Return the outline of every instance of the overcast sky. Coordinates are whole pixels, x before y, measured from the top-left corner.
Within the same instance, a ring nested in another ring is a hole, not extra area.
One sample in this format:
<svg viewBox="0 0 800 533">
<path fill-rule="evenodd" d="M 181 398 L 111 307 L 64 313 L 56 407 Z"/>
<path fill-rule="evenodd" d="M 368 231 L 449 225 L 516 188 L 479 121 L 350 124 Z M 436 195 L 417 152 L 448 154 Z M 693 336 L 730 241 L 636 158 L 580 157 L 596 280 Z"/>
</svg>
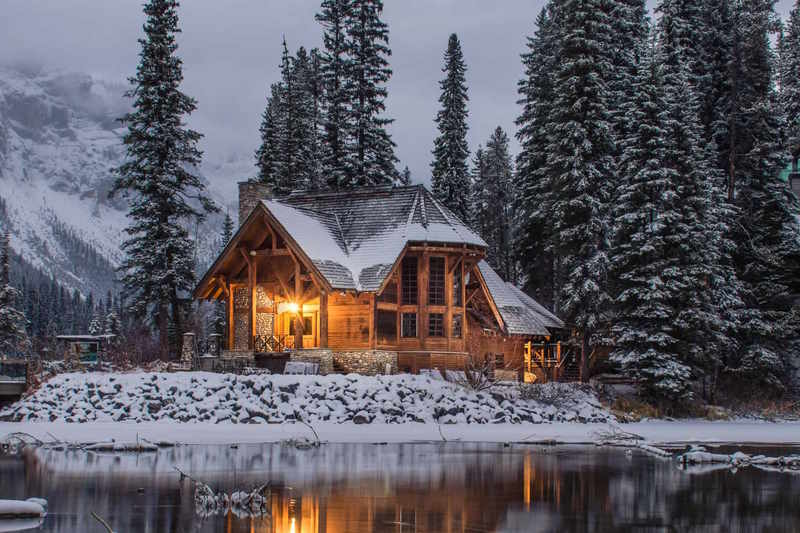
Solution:
<svg viewBox="0 0 800 533">
<path fill-rule="evenodd" d="M 401 167 L 409 165 L 414 181 L 428 182 L 432 143 L 436 133 L 433 119 L 438 108 L 438 83 L 442 76 L 442 56 L 450 33 L 458 33 L 468 68 L 469 108 L 469 144 L 472 151 L 485 141 L 498 124 L 512 137 L 512 149 L 516 151 L 514 120 L 518 113 L 516 85 L 523 71 L 519 56 L 544 0 L 385 0 L 384 20 L 389 24 L 392 74 L 386 115 L 396 120 L 391 129 Z M 292 51 L 301 45 L 309 48 L 321 45 L 321 28 L 313 17 L 319 6 L 319 0 L 184 0 L 180 10 L 179 54 L 184 61 L 185 91 L 198 99 L 199 106 L 190 124 L 206 135 L 202 148 L 213 158 L 252 154 L 258 143 L 258 128 L 269 85 L 279 78 L 280 43 L 284 34 Z M 142 23 L 141 0 L 2 0 L 0 23 L 0 63 L 36 62 L 45 67 L 88 73 L 112 80 L 123 80 L 135 72 Z M 778 7 L 782 16 L 788 12 L 791 0 L 781 0 Z"/>
</svg>

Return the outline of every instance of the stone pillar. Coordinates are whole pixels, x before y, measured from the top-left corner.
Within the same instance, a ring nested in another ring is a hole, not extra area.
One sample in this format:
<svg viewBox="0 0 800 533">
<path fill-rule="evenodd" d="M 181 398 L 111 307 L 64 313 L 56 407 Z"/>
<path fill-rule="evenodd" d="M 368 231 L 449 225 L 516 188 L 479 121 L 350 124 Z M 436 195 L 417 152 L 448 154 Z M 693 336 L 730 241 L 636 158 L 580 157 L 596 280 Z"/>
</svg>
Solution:
<svg viewBox="0 0 800 533">
<path fill-rule="evenodd" d="M 183 333 L 183 341 L 181 357 L 181 363 L 193 365 L 195 357 L 195 334 L 191 332 Z"/>
<path fill-rule="evenodd" d="M 272 198 L 272 191 L 270 186 L 263 183 L 251 181 L 238 182 L 239 194 L 239 215 L 238 226 L 242 224 L 256 206 L 260 200 L 268 199 Z"/>
</svg>

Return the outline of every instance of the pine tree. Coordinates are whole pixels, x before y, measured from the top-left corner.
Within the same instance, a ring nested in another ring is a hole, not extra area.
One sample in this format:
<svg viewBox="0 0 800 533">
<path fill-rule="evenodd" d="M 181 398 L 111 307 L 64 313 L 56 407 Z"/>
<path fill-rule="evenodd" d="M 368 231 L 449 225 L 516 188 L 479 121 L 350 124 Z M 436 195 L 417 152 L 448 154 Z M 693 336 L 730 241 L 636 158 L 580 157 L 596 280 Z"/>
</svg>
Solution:
<svg viewBox="0 0 800 533">
<path fill-rule="evenodd" d="M 258 181 L 270 185 L 275 194 L 281 194 L 287 191 L 288 185 L 283 183 L 279 170 L 278 156 L 280 152 L 280 143 L 283 119 L 281 115 L 283 111 L 281 87 L 279 83 L 275 83 L 270 86 L 270 93 L 259 130 L 261 143 L 255 154 L 258 171 Z"/>
<path fill-rule="evenodd" d="M 784 128 L 774 82 L 774 57 L 770 41 L 774 23 L 774 2 L 767 0 L 743 0 L 734 12 L 735 42 L 731 79 L 734 90 L 731 102 L 729 160 L 729 189 L 738 212 L 733 234 L 738 245 L 735 256 L 737 274 L 744 287 L 743 297 L 748 308 L 742 320 L 741 349 L 727 361 L 726 371 L 738 381 L 767 383 L 774 392 L 781 392 L 785 386 L 787 359 L 798 355 L 797 308 L 792 303 L 792 295 L 800 291 L 800 243 L 797 238 L 799 210 L 797 200 L 777 176 L 789 158 L 781 134 Z"/>
<path fill-rule="evenodd" d="M 795 2 L 794 8 L 790 12 L 782 47 L 780 66 L 780 103 L 786 118 L 787 135 L 786 144 L 794 162 L 800 157 L 800 78 L 798 74 L 800 70 L 800 2 Z"/>
<path fill-rule="evenodd" d="M 410 185 L 412 180 L 411 175 L 411 173 L 408 167 L 409 166 L 405 166 L 400 176 L 400 184 L 406 186 Z"/>
<path fill-rule="evenodd" d="M 548 144 L 547 125 L 553 102 L 552 75 L 558 60 L 558 40 L 551 7 L 545 7 L 540 12 L 536 21 L 537 28 L 533 37 L 528 38 L 527 50 L 522 56 L 526 76 L 517 84 L 522 112 L 516 121 L 518 129 L 516 136 L 522 147 L 516 161 L 518 190 L 516 206 L 519 222 L 514 238 L 514 248 L 522 268 L 524 289 L 549 308 L 554 308 L 556 299 L 553 245 L 552 207 L 554 199 L 552 195 L 552 183 L 546 171 L 547 148 Z"/>
<path fill-rule="evenodd" d="M 234 225 L 229 213 L 226 213 L 225 217 L 223 221 L 222 231 L 221 238 L 221 245 L 220 250 L 226 246 L 230 241 L 233 235 Z"/>
<path fill-rule="evenodd" d="M 440 83 L 441 94 L 439 100 L 441 107 L 435 119 L 439 135 L 434 142 L 432 169 L 432 191 L 436 198 L 440 201 L 462 220 L 467 220 L 469 213 L 469 176 L 468 165 L 469 151 L 466 139 L 467 131 L 467 105 L 468 97 L 465 77 L 466 69 L 460 43 L 456 34 L 451 34 L 444 57 L 445 65 L 442 69 L 446 76 Z"/>
<path fill-rule="evenodd" d="M 487 179 L 486 164 L 486 158 L 482 145 L 479 145 L 473 156 L 471 174 L 471 181 L 472 185 L 470 213 L 469 221 L 481 236 L 486 235 L 491 232 L 493 222 L 490 217 L 488 190 L 486 186 Z"/>
<path fill-rule="evenodd" d="M 621 143 L 620 173 L 622 177 L 613 211 L 615 232 L 610 255 L 611 276 L 614 295 L 614 332 L 616 339 L 611 358 L 626 374 L 638 379 L 643 392 L 648 398 L 669 403 L 685 398 L 689 388 L 691 369 L 683 355 L 680 333 L 675 326 L 682 289 L 685 285 L 682 275 L 680 249 L 684 224 L 677 192 L 679 177 L 676 170 L 669 165 L 667 138 L 669 100 L 665 91 L 663 69 L 654 43 L 641 56 L 633 88 L 634 99 L 626 106 L 631 123 L 637 126 Z"/>
<path fill-rule="evenodd" d="M 615 147 L 609 103 L 610 90 L 608 86 L 613 64 L 614 39 L 606 2 L 595 0 L 556 0 L 555 7 L 561 43 L 558 65 L 553 74 L 553 110 L 546 125 L 548 138 L 546 172 L 552 182 L 553 199 L 552 206 L 554 254 L 558 259 L 558 313 L 567 323 L 574 324 L 583 337 L 580 353 L 580 373 L 582 381 L 588 380 L 588 364 L 592 347 L 604 339 L 609 319 L 608 312 L 610 301 L 607 284 L 607 251 L 609 232 L 609 202 L 613 188 Z"/>
<path fill-rule="evenodd" d="M 200 162 L 202 154 L 196 146 L 202 135 L 184 126 L 184 117 L 196 109 L 196 101 L 179 90 L 182 79 L 182 62 L 177 56 L 178 2 L 174 0 L 151 0 L 143 6 L 146 17 L 144 26 L 145 38 L 138 40 L 141 46 L 140 61 L 136 75 L 129 79 L 132 87 L 126 94 L 134 99 L 133 110 L 121 119 L 128 129 L 122 140 L 127 150 L 127 160 L 116 170 L 117 174 L 111 194 L 121 193 L 129 198 L 131 224 L 126 230 L 128 237 L 122 246 L 126 256 L 121 265 L 124 286 L 131 299 L 132 310 L 140 317 L 151 316 L 158 325 L 161 355 L 165 359 L 169 354 L 168 329 L 171 321 L 178 333 L 182 333 L 180 292 L 192 290 L 194 282 L 193 248 L 184 221 L 191 219 L 201 219 L 216 208 L 205 194 L 203 180 L 192 171 Z M 201 204 L 198 209 L 190 199 Z"/>
<path fill-rule="evenodd" d="M 338 188 L 353 188 L 394 183 L 399 177 L 395 165 L 397 159 L 394 154 L 395 145 L 385 127 L 394 121 L 384 117 L 387 90 L 386 86 L 392 73 L 387 60 L 391 53 L 388 43 L 388 26 L 381 18 L 383 7 L 383 0 L 353 0 L 344 20 L 346 35 L 344 52 L 347 58 L 345 73 L 342 86 L 346 103 L 345 111 L 348 141 L 346 145 L 347 181 Z"/>
<path fill-rule="evenodd" d="M 89 324 L 88 331 L 89 335 L 100 335 L 103 331 L 101 319 L 99 314 L 95 313 L 91 320 Z"/>
<path fill-rule="evenodd" d="M 10 252 L 9 235 L 7 230 L 0 239 L 0 356 L 14 355 L 28 352 L 31 345 L 26 329 L 27 323 L 24 315 L 17 307 L 18 301 L 21 295 L 19 291 L 10 284 Z"/>
<path fill-rule="evenodd" d="M 505 281 L 516 282 L 517 271 L 511 244 L 514 222 L 513 197 L 514 199 L 513 166 L 508 147 L 509 139 L 499 125 L 487 142 L 485 150 L 479 149 L 475 157 L 475 197 L 477 201 L 475 216 L 479 232 L 488 245 L 487 260 Z"/>
<path fill-rule="evenodd" d="M 104 333 L 107 335 L 114 335 L 119 336 L 121 332 L 121 324 L 118 316 L 115 310 L 111 309 L 108 313 L 105 319 L 104 328 Z"/>
<path fill-rule="evenodd" d="M 347 185 L 346 155 L 347 151 L 348 120 L 347 113 L 347 95 L 345 89 L 345 80 L 350 68 L 350 59 L 346 53 L 346 42 L 347 38 L 346 23 L 352 12 L 352 0 L 323 0 L 316 19 L 323 27 L 323 51 L 320 55 L 320 68 L 325 95 L 324 110 L 324 128 L 322 156 L 322 169 L 329 188 L 336 190 Z"/>
</svg>

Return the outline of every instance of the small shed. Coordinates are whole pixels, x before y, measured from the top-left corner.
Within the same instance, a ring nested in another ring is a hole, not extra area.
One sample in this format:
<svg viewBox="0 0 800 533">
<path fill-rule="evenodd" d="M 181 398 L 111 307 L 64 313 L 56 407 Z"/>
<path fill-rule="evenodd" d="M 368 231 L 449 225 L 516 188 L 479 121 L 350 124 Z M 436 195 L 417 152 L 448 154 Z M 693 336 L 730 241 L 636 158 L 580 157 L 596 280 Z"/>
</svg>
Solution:
<svg viewBox="0 0 800 533">
<path fill-rule="evenodd" d="M 111 334 L 105 334 L 101 335 L 61 335 L 57 336 L 57 340 L 65 346 L 65 359 L 74 359 L 85 365 L 97 365 L 101 354 L 106 352 L 109 345 L 117 335 Z"/>
</svg>

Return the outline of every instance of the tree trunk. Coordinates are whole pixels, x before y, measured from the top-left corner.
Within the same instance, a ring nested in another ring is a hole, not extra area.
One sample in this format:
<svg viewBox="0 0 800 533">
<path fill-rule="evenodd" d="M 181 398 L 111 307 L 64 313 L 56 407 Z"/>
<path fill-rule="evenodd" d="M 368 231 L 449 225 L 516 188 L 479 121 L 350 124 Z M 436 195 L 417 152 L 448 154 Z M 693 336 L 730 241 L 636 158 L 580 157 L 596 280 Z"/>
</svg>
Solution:
<svg viewBox="0 0 800 533">
<path fill-rule="evenodd" d="M 581 383 L 588 383 L 589 379 L 589 359 L 590 355 L 589 336 L 589 332 L 585 332 L 582 339 L 581 350 L 580 365 L 579 369 L 580 373 L 579 375 Z"/>
<path fill-rule="evenodd" d="M 177 291 L 173 287 L 171 299 L 172 315 L 175 329 L 177 354 L 182 353 L 183 327 L 181 314 L 180 303 L 177 296 Z"/>
<path fill-rule="evenodd" d="M 158 318 L 160 352 L 160 358 L 165 361 L 168 360 L 169 354 L 168 320 L 168 306 L 166 301 L 162 299 L 159 305 Z"/>
</svg>

